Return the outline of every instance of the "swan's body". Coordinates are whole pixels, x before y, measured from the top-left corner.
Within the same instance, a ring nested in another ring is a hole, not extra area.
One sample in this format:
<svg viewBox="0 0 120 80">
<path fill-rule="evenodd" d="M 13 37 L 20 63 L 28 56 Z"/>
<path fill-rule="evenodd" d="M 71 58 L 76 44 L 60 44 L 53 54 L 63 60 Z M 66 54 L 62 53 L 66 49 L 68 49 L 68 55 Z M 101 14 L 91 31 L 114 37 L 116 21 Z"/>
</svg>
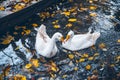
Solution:
<svg viewBox="0 0 120 80">
<path fill-rule="evenodd" d="M 37 52 L 37 56 L 38 58 L 40 54 L 41 55 L 45 57 L 50 58 L 56 55 L 56 54 L 58 50 L 57 45 L 56 47 L 56 42 L 57 40 L 61 40 L 62 38 L 62 34 L 58 32 L 55 33 L 52 37 L 52 38 L 49 37 L 46 32 L 46 26 L 43 25 L 42 24 L 38 30 L 36 37 L 36 39 L 35 48 Z"/>
<path fill-rule="evenodd" d="M 89 33 L 84 34 L 80 34 L 74 35 L 74 33 L 71 29 L 71 31 L 69 31 L 65 40 L 62 44 L 63 48 L 73 51 L 75 51 L 87 48 L 95 44 L 97 39 L 100 37 L 100 33 L 98 32 L 91 33 L 91 31 L 87 32 Z"/>
</svg>

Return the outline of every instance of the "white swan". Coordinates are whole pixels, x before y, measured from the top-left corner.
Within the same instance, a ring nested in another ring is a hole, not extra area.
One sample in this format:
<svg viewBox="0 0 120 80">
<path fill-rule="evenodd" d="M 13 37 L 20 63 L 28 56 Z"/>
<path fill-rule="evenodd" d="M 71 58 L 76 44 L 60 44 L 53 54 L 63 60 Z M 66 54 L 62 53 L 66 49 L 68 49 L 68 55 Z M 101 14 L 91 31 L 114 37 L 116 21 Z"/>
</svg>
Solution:
<svg viewBox="0 0 120 80">
<path fill-rule="evenodd" d="M 78 34 L 74 35 L 74 32 L 71 30 L 70 30 L 67 35 L 66 38 L 62 44 L 62 47 L 69 50 L 74 51 L 75 51 L 87 48 L 95 44 L 97 39 L 100 37 L 100 33 L 98 32 L 91 33 L 91 30 L 89 30 L 89 32 L 85 34 Z"/>
<path fill-rule="evenodd" d="M 41 55 L 45 57 L 50 58 L 56 55 L 56 54 L 58 50 L 56 44 L 57 39 L 59 41 L 63 41 L 63 37 L 61 33 L 57 32 L 52 36 L 52 38 L 49 37 L 46 32 L 46 26 L 42 24 L 38 30 L 36 37 L 35 48 L 37 52 L 37 54 L 36 54 L 39 59 L 40 54 Z"/>
</svg>

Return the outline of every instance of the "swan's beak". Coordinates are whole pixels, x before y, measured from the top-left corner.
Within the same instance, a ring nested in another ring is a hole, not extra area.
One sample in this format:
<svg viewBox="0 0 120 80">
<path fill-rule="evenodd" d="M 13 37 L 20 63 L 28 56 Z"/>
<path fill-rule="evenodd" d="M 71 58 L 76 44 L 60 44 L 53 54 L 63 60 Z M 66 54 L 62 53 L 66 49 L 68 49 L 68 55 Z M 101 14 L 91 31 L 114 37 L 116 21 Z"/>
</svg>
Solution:
<svg viewBox="0 0 120 80">
<path fill-rule="evenodd" d="M 62 36 L 60 40 L 60 41 L 64 42 L 64 37 Z"/>
<path fill-rule="evenodd" d="M 68 41 L 70 39 L 70 35 L 67 35 L 65 40 Z"/>
</svg>

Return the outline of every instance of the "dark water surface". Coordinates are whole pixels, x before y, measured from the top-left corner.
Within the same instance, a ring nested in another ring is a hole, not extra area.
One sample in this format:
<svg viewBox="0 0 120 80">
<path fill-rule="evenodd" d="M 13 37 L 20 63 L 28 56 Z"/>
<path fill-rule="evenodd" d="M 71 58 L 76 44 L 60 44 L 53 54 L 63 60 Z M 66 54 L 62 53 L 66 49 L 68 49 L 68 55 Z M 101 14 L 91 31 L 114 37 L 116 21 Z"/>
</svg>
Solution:
<svg viewBox="0 0 120 80">
<path fill-rule="evenodd" d="M 14 39 L 10 38 L 7 42 L 11 41 L 10 42 L 9 44 L 0 44 L 0 79 L 12 80 L 13 78 L 16 74 L 20 74 L 26 76 L 27 80 L 31 79 L 36 80 L 88 80 L 120 80 L 120 20 L 120 7 L 120 2 L 116 0 L 110 1 L 112 0 L 91 0 L 94 3 L 90 3 L 89 0 L 68 0 L 68 1 L 64 3 L 60 3 L 59 5 L 46 9 L 42 12 L 40 14 L 44 16 L 39 16 L 38 14 L 34 15 L 29 19 L 20 24 L 3 35 L 2 34 L 0 38 L 1 43 L 4 41 L 3 38 L 5 39 L 9 36 L 14 37 Z M 59 53 L 54 57 L 50 59 L 45 59 L 47 61 L 44 61 L 44 56 L 39 59 L 36 58 L 36 55 L 32 55 L 36 53 L 34 45 L 35 45 L 35 39 L 37 31 L 35 29 L 32 25 L 33 23 L 37 24 L 39 27 L 42 23 L 43 24 L 47 26 L 47 32 L 50 37 L 56 32 L 61 32 L 65 37 L 68 32 L 71 28 L 75 33 L 75 34 L 88 32 L 88 28 L 92 28 L 94 32 L 95 31 L 99 31 L 101 34 L 100 38 L 97 40 L 96 44 L 92 47 L 75 52 L 68 51 L 61 48 L 60 43 L 58 43 Z M 34 66 L 29 69 L 25 69 L 25 65 L 29 63 L 31 58 L 33 58 L 39 60 L 39 67 L 34 67 Z M 56 68 L 59 70 L 51 70 L 46 66 L 44 65 L 51 65 L 51 62 L 53 62 L 57 65 L 52 68 Z M 71 22 L 68 21 L 69 18 L 73 18 L 77 19 L 77 21 Z M 73 10 L 70 14 L 66 15 L 62 14 L 64 12 L 69 12 L 69 10 Z M 73 25 L 71 27 L 67 27 L 65 26 L 69 23 Z M 90 16 L 91 13 L 96 13 L 94 14 L 98 16 Z M 60 26 L 60 28 L 58 28 L 54 27 L 55 24 Z M 59 22 L 54 23 L 57 19 L 58 21 Z M 8 76 L 4 74 L 8 72 Z M 45 13 L 49 11 L 49 14 Z M 49 16 L 53 14 L 55 16 Z M 89 7 L 93 6 L 92 9 Z M 70 57 L 71 54 L 73 58 Z"/>
</svg>

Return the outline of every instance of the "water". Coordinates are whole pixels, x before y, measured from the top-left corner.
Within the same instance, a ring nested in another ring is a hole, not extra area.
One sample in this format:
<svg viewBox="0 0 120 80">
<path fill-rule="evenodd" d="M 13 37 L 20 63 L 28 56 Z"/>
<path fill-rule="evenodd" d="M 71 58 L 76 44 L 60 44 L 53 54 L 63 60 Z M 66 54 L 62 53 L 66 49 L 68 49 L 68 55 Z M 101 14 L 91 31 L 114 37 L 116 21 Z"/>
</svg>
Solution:
<svg viewBox="0 0 120 80">
<path fill-rule="evenodd" d="M 3 68 L 9 65 L 14 65 L 12 66 L 11 66 L 11 70 L 9 76 L 15 74 L 22 74 L 28 77 L 26 78 L 29 79 L 28 75 L 29 75 L 36 79 L 40 78 L 43 79 L 48 80 L 54 78 L 50 73 L 54 74 L 56 80 L 72 80 L 76 79 L 81 80 L 86 80 L 87 76 L 91 76 L 94 74 L 93 70 L 97 70 L 99 80 L 113 80 L 111 79 L 119 80 L 120 76 L 118 76 L 118 75 L 120 71 L 120 67 L 119 62 L 120 64 L 119 58 L 117 62 L 115 57 L 120 56 L 120 43 L 117 42 L 118 39 L 120 39 L 120 34 L 119 30 L 120 24 L 120 17 L 119 13 L 120 7 L 119 3 L 120 4 L 119 0 L 96 0 L 92 3 L 90 3 L 86 0 L 87 1 L 78 0 L 74 0 L 74 2 L 71 1 L 73 0 L 69 0 L 72 2 L 66 2 L 61 5 L 61 3 L 57 6 L 58 7 L 53 9 L 49 8 L 44 11 L 45 12 L 49 12 L 49 14 L 44 14 L 46 18 L 42 17 L 39 18 L 38 13 L 33 17 L 27 21 L 21 24 L 18 24 L 21 26 L 17 29 L 13 29 L 13 31 L 10 31 L 1 37 L 2 38 L 8 34 L 14 37 L 14 41 L 12 39 L 10 43 L 6 45 L 2 44 L 0 46 L 1 49 L 0 54 L 0 63 L 1 67 L 0 68 L 2 74 L 2 70 Z M 33 55 L 35 51 L 35 46 L 34 48 L 35 43 L 35 39 L 37 31 L 31 26 L 33 23 L 37 23 L 39 27 L 43 22 L 47 27 L 47 33 L 48 33 L 50 37 L 56 32 L 58 31 L 62 33 L 64 37 L 71 28 L 75 33 L 75 34 L 88 32 L 88 28 L 92 28 L 94 32 L 95 31 L 99 31 L 101 33 L 101 37 L 98 39 L 94 49 L 90 47 L 90 48 L 78 51 L 78 53 L 82 55 L 86 53 L 91 57 L 96 53 L 100 54 L 97 56 L 93 58 L 95 59 L 91 61 L 87 59 L 86 57 L 84 62 L 77 62 L 79 63 L 75 62 L 83 57 L 77 55 L 72 52 L 60 49 L 60 53 L 58 53 L 55 57 L 51 59 L 46 59 L 49 61 L 44 63 L 43 64 L 40 60 L 40 67 L 38 68 L 33 68 L 34 72 L 29 73 L 24 70 L 23 70 L 26 63 L 28 63 L 31 58 L 34 57 Z M 56 72 L 50 72 L 46 73 L 47 69 L 45 68 L 44 64 L 49 64 L 51 60 L 55 62 L 59 69 L 59 71 L 55 73 Z M 77 8 L 68 16 L 60 14 L 64 11 L 66 11 L 71 10 L 71 8 Z M 54 23 L 60 25 L 60 29 L 59 27 L 58 29 L 53 27 L 55 25 L 51 22 L 56 22 L 54 21 L 58 20 L 58 23 Z M 99 46 L 102 42 L 106 45 L 105 49 L 100 49 Z M 75 18 L 78 20 L 75 22 L 68 22 L 69 17 L 70 18 Z M 93 5 L 97 6 L 97 9 L 92 10 L 88 9 L 91 6 L 89 5 Z M 74 55 L 74 59 L 70 60 L 68 56 L 70 53 Z M 86 70 L 85 68 L 88 64 L 92 66 L 91 70 Z M 70 23 L 74 26 L 70 27 L 65 27 L 67 23 Z M 25 30 L 29 30 L 32 32 L 30 33 L 21 33 L 25 31 Z M 96 16 L 90 16 L 90 13 L 95 13 Z M 79 11 L 83 7 L 87 8 L 87 10 L 83 10 Z M 42 71 L 43 76 L 42 76 L 38 73 Z M 74 70 L 75 67 L 78 67 L 78 70 Z M 50 17 L 53 13 L 54 17 Z M 66 75 L 65 79 L 63 76 Z M 25 28 L 23 27 L 22 26 L 26 26 Z M 110 66 L 113 64 L 113 67 Z M 17 32 L 17 34 L 14 33 Z M 108 71 L 111 70 L 111 72 Z"/>
</svg>

